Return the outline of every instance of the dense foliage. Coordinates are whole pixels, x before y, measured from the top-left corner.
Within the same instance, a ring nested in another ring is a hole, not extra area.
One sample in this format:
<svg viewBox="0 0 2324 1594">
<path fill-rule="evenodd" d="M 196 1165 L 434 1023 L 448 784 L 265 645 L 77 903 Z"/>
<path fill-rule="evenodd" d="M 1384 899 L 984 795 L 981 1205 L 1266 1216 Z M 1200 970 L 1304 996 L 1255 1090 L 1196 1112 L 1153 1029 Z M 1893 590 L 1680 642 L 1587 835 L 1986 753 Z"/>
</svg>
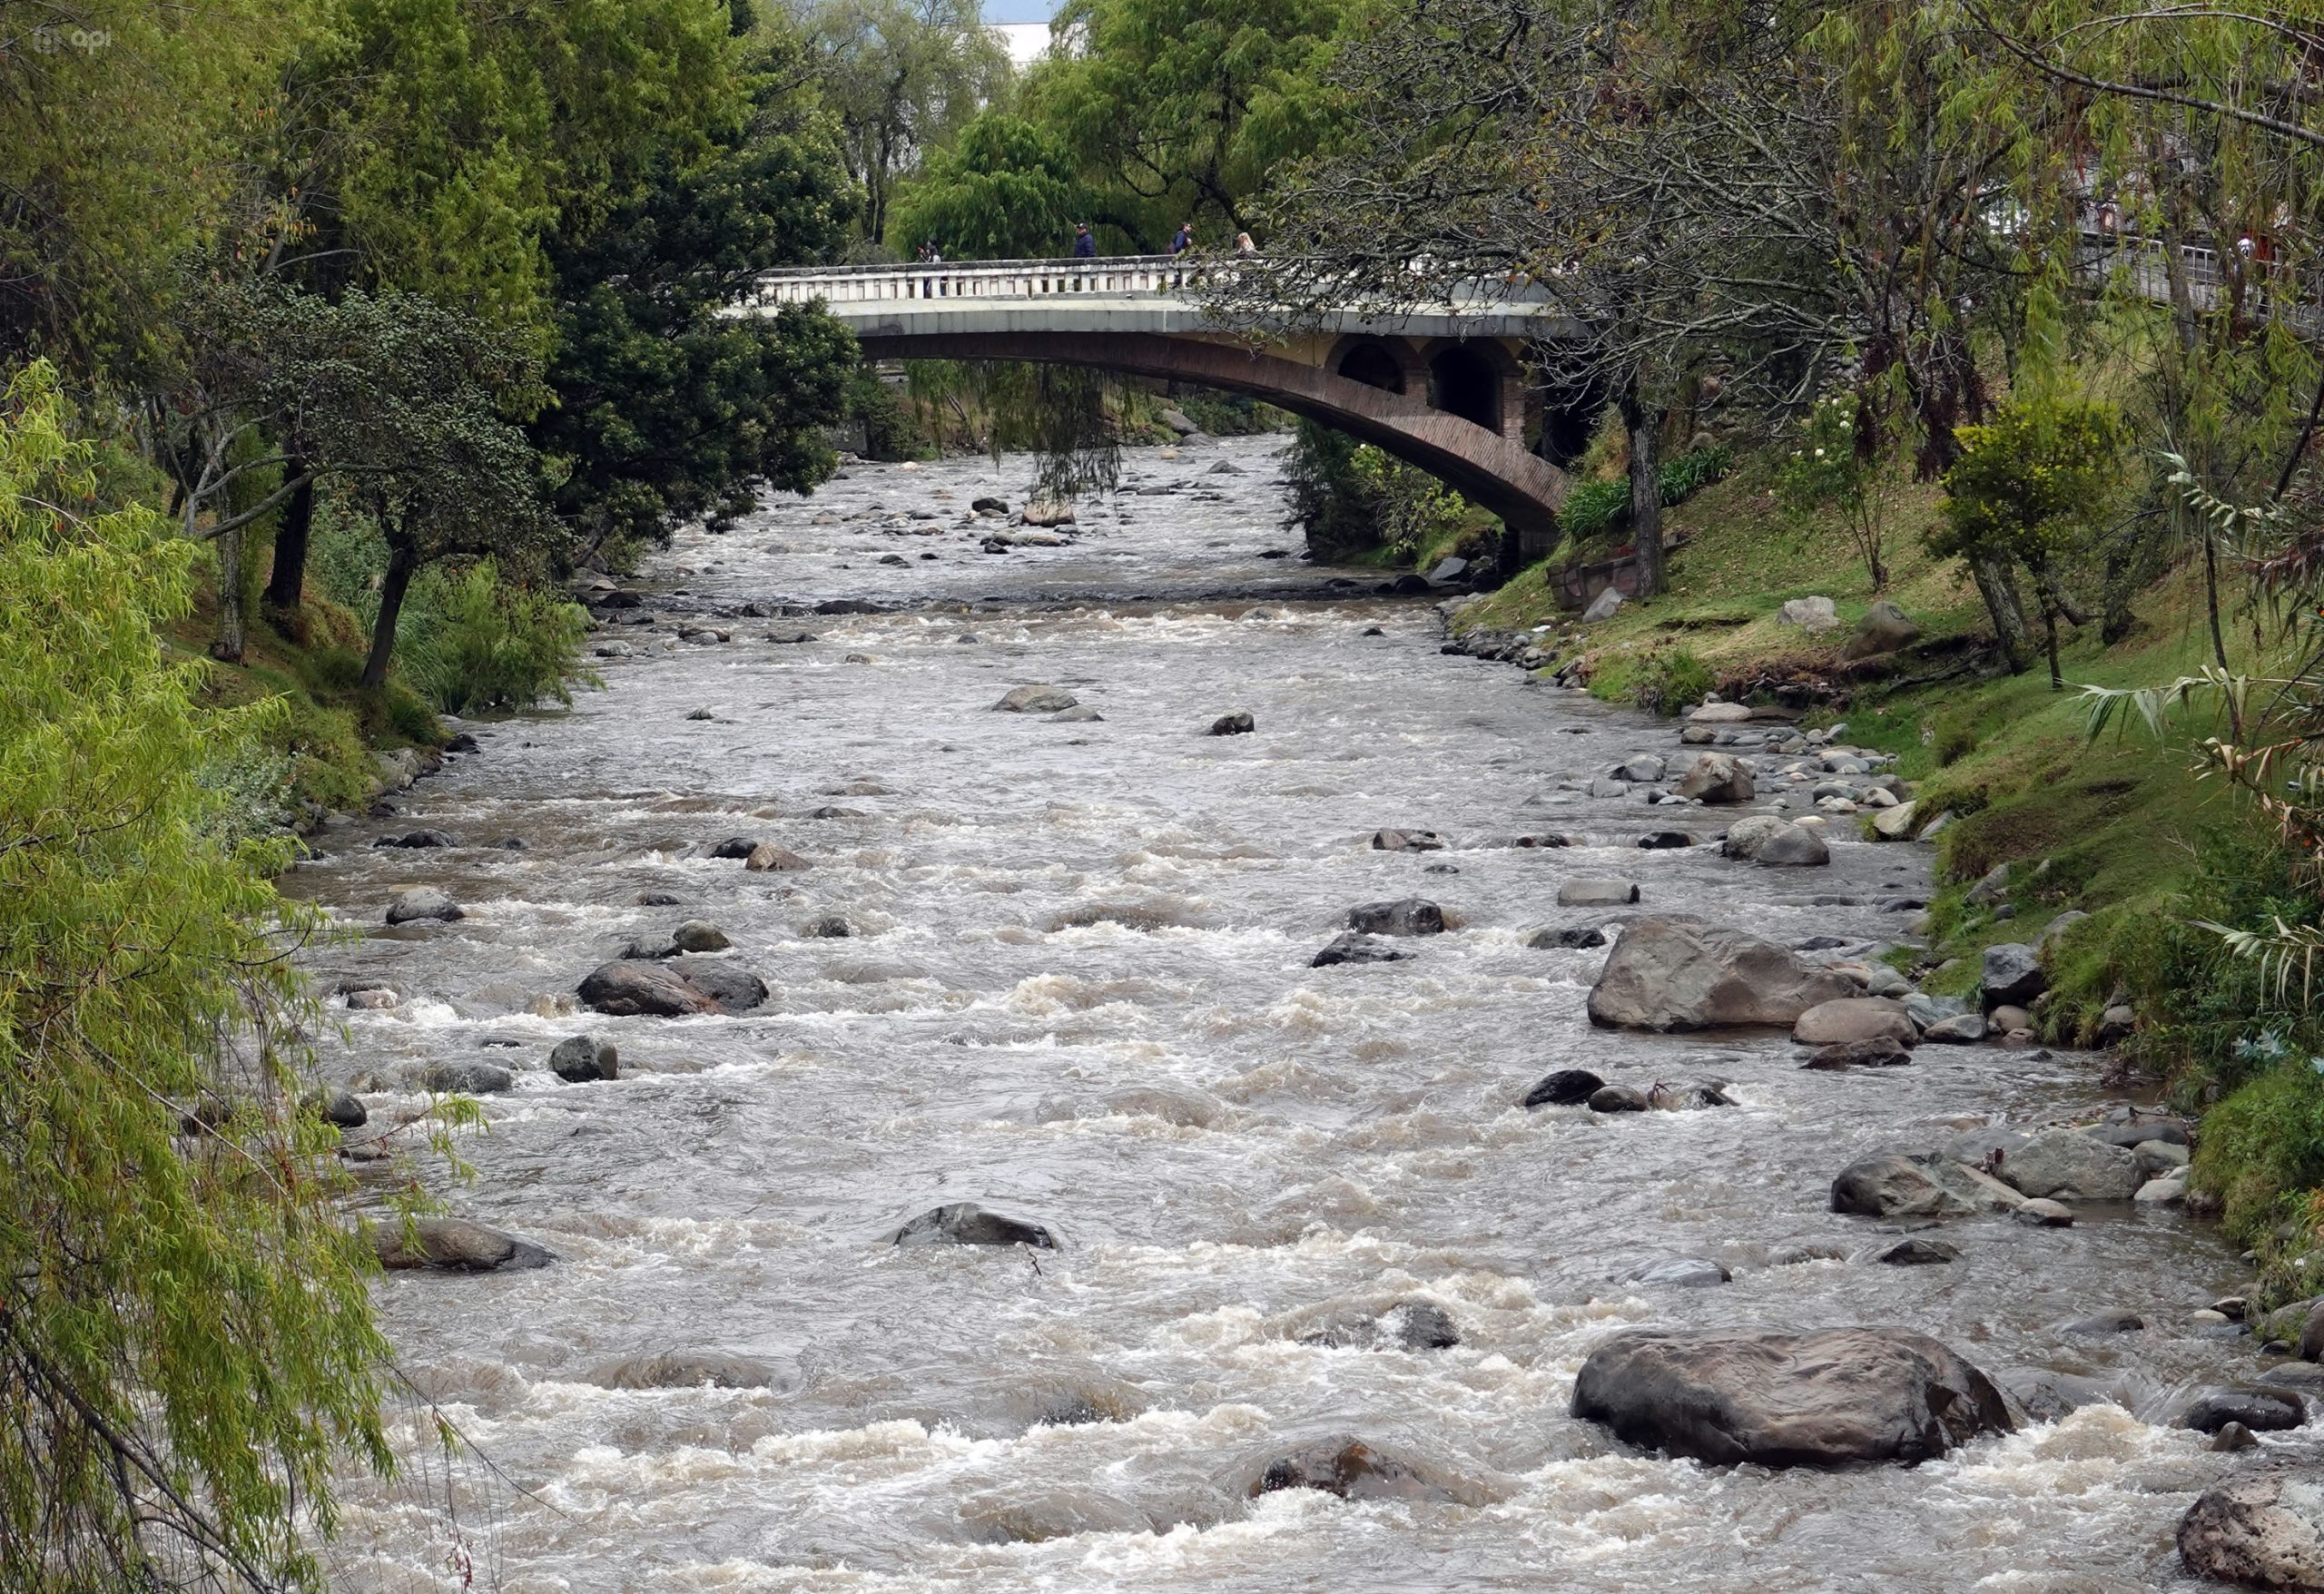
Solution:
<svg viewBox="0 0 2324 1594">
<path fill-rule="evenodd" d="M 339 1215 L 327 1156 L 337 1134 L 297 1104 L 306 999 L 285 953 L 315 923 L 277 899 L 268 879 L 288 861 L 281 842 L 250 839 L 234 778 L 274 705 L 227 712 L 202 707 L 204 664 L 166 659 L 156 634 L 190 607 L 194 549 L 149 509 L 101 510 L 92 500 L 91 450 L 70 438 L 53 373 L 37 364 L 18 374 L 0 405 L 0 579 L 11 616 L 0 631 L 0 1583 L 11 1589 L 67 1591 L 216 1585 L 320 1587 L 320 1572 L 294 1528 L 293 1506 L 330 1527 L 330 1468 L 345 1454 L 386 1464 L 377 1405 L 384 1353 L 366 1303 L 367 1248 Z"/>
</svg>

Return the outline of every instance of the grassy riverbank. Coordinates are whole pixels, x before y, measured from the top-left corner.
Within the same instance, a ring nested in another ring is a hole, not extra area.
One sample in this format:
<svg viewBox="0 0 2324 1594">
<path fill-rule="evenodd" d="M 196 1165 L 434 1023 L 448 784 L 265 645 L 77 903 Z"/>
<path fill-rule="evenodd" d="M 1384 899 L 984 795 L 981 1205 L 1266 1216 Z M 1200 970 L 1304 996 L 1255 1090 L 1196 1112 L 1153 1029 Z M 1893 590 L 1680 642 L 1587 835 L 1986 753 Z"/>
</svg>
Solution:
<svg viewBox="0 0 2324 1594">
<path fill-rule="evenodd" d="M 1985 945 L 2034 940 L 2059 913 L 2085 913 L 2049 953 L 2053 989 L 2035 1018 L 2052 1042 L 2095 1045 L 2109 1007 L 2132 1007 L 2138 1027 L 2119 1047 L 2130 1079 L 2205 1117 L 2194 1183 L 2242 1241 L 2257 1247 L 2277 1294 L 2313 1293 L 2299 1264 L 2312 1245 L 2311 1190 L 2324 1182 L 2324 1087 L 2303 1058 L 2324 1047 L 2314 1024 L 2197 920 L 2248 925 L 2317 917 L 2247 797 L 2201 772 L 2200 743 L 2226 727 L 2192 710 L 2159 740 L 2138 723 L 2093 739 L 2083 685 L 2138 688 L 2173 680 L 2211 658 L 2198 575 L 2174 574 L 2142 595 L 2131 634 L 2109 648 L 2091 625 L 2063 639 L 2064 692 L 2053 691 L 2042 664 L 2015 676 L 1993 671 L 1982 605 L 1961 566 L 1928 555 L 1921 538 L 1938 511 L 1935 487 L 1910 488 L 1890 534 L 1891 582 L 1880 595 L 1837 530 L 1803 529 L 1777 506 L 1765 456 L 1669 512 L 1674 549 L 1669 593 L 1590 626 L 1559 610 L 1538 566 L 1461 612 L 1460 631 L 1526 632 L 1540 626 L 1560 670 L 1580 662 L 1593 693 L 1620 702 L 1679 659 L 1698 661 L 1731 695 L 1766 696 L 1780 686 L 1822 684 L 1836 701 L 1809 712 L 1808 724 L 1846 722 L 1848 740 L 1895 753 L 1927 817 L 1955 815 L 1935 837 L 1940 889 L 1929 910 L 1923 980 L 1934 991 L 1974 990 Z M 1841 651 L 1854 624 L 1878 596 L 1897 604 L 1923 630 L 1894 674 L 1855 681 Z M 1787 598 L 1829 596 L 1844 625 L 1819 636 L 1776 620 Z M 2237 671 L 2264 670 L 2271 637 L 2247 616 L 2230 628 L 2230 662 Z M 1999 900 L 1972 904 L 1970 890 L 1996 868 L 2006 871 Z"/>
</svg>

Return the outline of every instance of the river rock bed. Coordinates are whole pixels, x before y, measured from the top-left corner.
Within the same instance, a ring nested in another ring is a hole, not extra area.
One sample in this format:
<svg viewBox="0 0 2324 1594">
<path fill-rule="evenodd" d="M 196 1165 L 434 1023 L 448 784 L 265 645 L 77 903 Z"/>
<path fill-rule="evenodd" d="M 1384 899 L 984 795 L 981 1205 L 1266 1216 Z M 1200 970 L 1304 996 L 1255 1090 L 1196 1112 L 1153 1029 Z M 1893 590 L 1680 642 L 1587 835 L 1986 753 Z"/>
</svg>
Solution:
<svg viewBox="0 0 2324 1594">
<path fill-rule="evenodd" d="M 675 548 L 600 609 L 607 689 L 559 712 L 461 726 L 476 743 L 362 820 L 331 822 L 288 882 L 365 933 L 312 957 L 349 1035 L 326 1058 L 374 1125 L 400 1123 L 455 1064 L 507 1069 L 450 1208 L 478 1225 L 418 1246 L 378 1287 L 402 1368 L 498 1466 L 452 1469 L 470 1540 L 506 1590 L 1405 1588 L 2108 1589 L 2171 1585 L 2180 1520 L 2205 1489 L 2312 1452 L 2305 1425 L 2226 1452 L 2183 1421 L 2201 1392 L 2256 1382 L 2277 1363 L 2211 1303 L 2242 1294 L 2244 1268 L 2213 1232 L 2171 1205 L 2117 1198 L 2123 1171 L 2175 1172 L 2090 1057 L 1935 1032 L 1969 1015 L 1883 978 L 1929 888 L 1926 848 L 1861 839 L 1856 813 L 1909 802 L 1840 738 L 1745 720 L 1658 723 L 1440 649 L 1431 603 L 1285 559 L 1276 438 L 1129 454 L 1123 493 L 994 555 L 976 498 L 1024 499 L 1025 460 L 873 467 Z M 1573 1404 L 1583 1365 L 1619 1334 L 1792 1335 L 1897 1330 L 1919 1368 L 1866 1448 L 1921 1464 L 1729 1469 L 1638 1449 Z M 1640 920 L 1680 916 L 1776 949 L 1818 1001 L 1748 1029 L 1593 1026 L 1590 993 Z M 459 1587 L 430 1491 L 354 1482 L 334 1586 L 396 1591 Z M 1942 1182 L 2008 1192 L 1951 1215 L 1867 1216 L 1833 1207 L 1842 1170 L 1890 1153 L 1937 1158 Z M 1798 1018 L 1830 1000 L 1888 1002 L 1876 1034 L 1910 1063 L 1807 1068 Z M 1719 845 L 1750 819 L 1822 820 L 1823 863 L 1772 865 Z M 1676 792 L 1706 751 L 1748 762 L 1751 795 L 1710 804 Z M 2037 1144 L 2066 1181 L 2036 1201 L 2006 1183 L 2012 1155 Z M 385 922 L 390 902 L 436 891 L 459 913 Z M 1075 700 L 1048 712 L 990 712 L 1025 687 Z M 2229 1540 L 2241 1496 L 2202 1518 L 2206 1546 Z M 1339 936 L 1399 956 L 1315 963 Z M 395 1436 L 416 1457 L 433 1441 L 415 1410 Z M 2004 1426 L 1955 1357 L 2009 1399 Z M 1602 1090 L 1630 1092 L 1640 1111 L 1591 1111 Z M 426 830 L 455 844 L 372 846 Z"/>
</svg>

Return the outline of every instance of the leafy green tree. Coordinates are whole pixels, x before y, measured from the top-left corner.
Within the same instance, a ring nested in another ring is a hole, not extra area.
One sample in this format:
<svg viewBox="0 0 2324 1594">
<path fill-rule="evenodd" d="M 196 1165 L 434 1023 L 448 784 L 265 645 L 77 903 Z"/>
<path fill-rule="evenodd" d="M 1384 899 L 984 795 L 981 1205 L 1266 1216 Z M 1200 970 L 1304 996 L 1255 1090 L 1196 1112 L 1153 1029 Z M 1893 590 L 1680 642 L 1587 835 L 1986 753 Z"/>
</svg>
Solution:
<svg viewBox="0 0 2324 1594">
<path fill-rule="evenodd" d="M 1360 11 L 1354 0 L 1068 0 L 1051 25 L 1074 48 L 1029 74 L 1020 109 L 1070 150 L 1098 220 L 1119 231 L 1132 250 L 1159 251 L 1182 221 L 1195 221 L 1200 241 L 1223 246 L 1255 224 L 1252 201 L 1291 160 L 1329 149 L 1344 124 L 1345 105 L 1331 73 L 1343 32 Z"/>
<path fill-rule="evenodd" d="M 836 463 L 823 430 L 842 418 L 857 351 L 851 335 L 819 308 L 791 306 L 766 317 L 722 314 L 746 295 L 753 273 L 773 265 L 827 259 L 839 247 L 858 196 L 843 180 L 829 125 L 797 86 L 797 46 L 779 43 L 753 75 L 754 103 L 700 149 L 685 137 L 654 153 L 591 225 L 559 238 L 550 247 L 556 300 L 556 349 L 546 376 L 554 401 L 532 422 L 531 436 L 562 477 L 553 502 L 588 546 L 665 536 L 681 520 L 746 511 L 761 485 L 802 491 L 824 478 Z"/>
<path fill-rule="evenodd" d="M 189 612 L 194 549 L 150 510 L 94 511 L 89 448 L 70 438 L 53 370 L 38 363 L 19 373 L 0 402 L 0 579 L 11 616 L 0 628 L 0 1586 L 43 1594 L 172 1588 L 321 1589 L 324 1578 L 306 1530 L 331 1531 L 334 1466 L 350 1457 L 385 1470 L 379 1374 L 388 1354 L 367 1303 L 368 1246 L 338 1214 L 333 1130 L 298 1106 L 300 1022 L 313 1019 L 285 946 L 317 925 L 269 883 L 288 858 L 279 842 L 241 840 L 225 782 L 208 781 L 275 709 L 203 707 L 204 664 L 165 660 L 156 632 Z"/>
<path fill-rule="evenodd" d="M 1984 558 L 2026 569 L 2040 600 L 2053 689 L 2063 689 L 2056 623 L 2062 615 L 2079 623 L 2083 617 L 2065 592 L 2065 571 L 2086 552 L 2086 539 L 2120 487 L 2122 434 L 2119 414 L 2106 404 L 2028 396 L 2015 398 L 1995 411 L 1990 424 L 1959 428 L 1955 461 L 1945 477 L 1944 519 L 1929 536 L 1932 551 L 1974 562 Z"/>
<path fill-rule="evenodd" d="M 1009 83 L 1009 64 L 1005 48 L 982 22 L 979 0 L 822 0 L 805 15 L 816 74 L 825 103 L 838 118 L 846 172 L 863 191 L 862 238 L 874 246 L 888 239 L 891 206 L 900 181 L 931 152 L 944 147 Z M 905 251 L 921 240 L 900 237 L 895 246 Z"/>
<path fill-rule="evenodd" d="M 1088 208 L 1068 150 L 1053 133 L 1021 116 L 995 110 L 969 123 L 953 148 L 933 152 L 896 203 L 894 227 L 901 239 L 934 241 L 949 259 L 1031 259 L 1068 253 L 1075 224 Z"/>
</svg>

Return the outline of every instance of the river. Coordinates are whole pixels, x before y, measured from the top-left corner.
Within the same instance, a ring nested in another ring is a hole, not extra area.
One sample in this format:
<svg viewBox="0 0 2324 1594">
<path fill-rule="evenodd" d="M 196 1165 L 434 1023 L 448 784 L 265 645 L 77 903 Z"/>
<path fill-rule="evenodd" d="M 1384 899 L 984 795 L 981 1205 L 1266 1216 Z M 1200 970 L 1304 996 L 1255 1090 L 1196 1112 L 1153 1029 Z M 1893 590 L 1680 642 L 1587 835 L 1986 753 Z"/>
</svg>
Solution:
<svg viewBox="0 0 2324 1594">
<path fill-rule="evenodd" d="M 1924 1048 L 1909 1068 L 1806 1073 L 1785 1038 L 1671 1038 L 1592 1030 L 1582 1006 L 1602 952 L 1529 948 L 1533 930 L 1607 917 L 1553 905 L 1569 875 L 1634 878 L 1646 907 L 1691 910 L 1775 940 L 1894 938 L 1907 918 L 1882 902 L 1927 892 L 1925 848 L 1836 843 L 1828 870 L 1777 871 L 1634 841 L 1674 822 L 1712 837 L 1731 814 L 1587 795 L 1588 782 L 1632 753 L 1673 751 L 1672 727 L 1438 648 L 1436 614 L 1290 560 L 1274 438 L 1129 453 L 1123 494 L 1086 507 L 1071 545 L 981 554 L 970 497 L 1022 495 L 1026 460 L 872 467 L 657 556 L 641 585 L 665 617 L 863 597 L 911 605 L 900 613 L 727 619 L 729 644 L 674 643 L 670 623 L 607 629 L 638 646 L 570 708 L 474 726 L 483 749 L 403 794 L 396 818 L 340 822 L 289 883 L 369 931 L 315 958 L 318 977 L 391 981 L 399 1006 L 349 1013 L 325 1059 L 383 1118 L 415 1107 L 425 1064 L 485 1058 L 518 1069 L 449 1205 L 554 1251 L 539 1271 L 384 1278 L 378 1297 L 403 1368 L 491 1461 L 454 1465 L 455 1541 L 421 1412 L 399 1408 L 404 1480 L 351 1483 L 335 1578 L 353 1590 L 745 1590 L 1451 1589 L 2102 1590 L 2172 1585 L 2179 1514 L 2231 1461 L 2169 1421 L 2190 1390 L 2253 1362 L 2187 1318 L 2246 1276 L 2217 1234 L 2181 1217 L 2094 1209 L 2066 1231 L 1955 1221 L 1956 1264 L 1876 1266 L 1895 1229 L 1826 1210 L 1832 1174 L 1870 1147 L 1997 1118 L 2049 1120 L 2105 1105 L 2092 1060 L 1982 1047 Z M 1913 1326 L 1995 1373 L 2038 1367 L 2092 1375 L 2118 1398 L 1915 1469 L 1774 1472 L 1641 1457 L 1566 1413 L 1581 1360 L 1610 1329 L 1641 1323 Z M 750 1016 L 610 1019 L 571 1011 L 576 982 L 628 942 L 693 917 L 720 925 L 774 995 Z M 1273 1457 L 1346 1432 L 1451 1480 L 1462 1504 L 1248 1493 Z M 1518 1105 L 1536 1078 L 1571 1065 L 1624 1082 L 1728 1080 L 1734 1107 L 1614 1117 Z M 1416 894 L 1457 923 L 1392 964 L 1310 968 L 1351 904 Z M 891 1246 L 900 1224 L 959 1200 L 1049 1225 L 1057 1253 Z M 1461 1343 L 1430 1352 L 1305 1343 L 1327 1317 L 1410 1300 L 1441 1306 Z M 763 1363 L 766 1387 L 627 1388 L 643 1357 L 710 1350 Z M 586 1028 L 618 1043 L 618 1080 L 568 1086 L 541 1067 L 551 1044 Z M 458 923 L 382 929 L 384 903 L 411 884 L 440 885 L 467 909 Z M 1063 723 L 990 709 L 1024 683 L 1068 690 L 1103 718 Z M 1614 1282 L 1641 1261 L 1715 1259 L 1733 1282 L 1688 1290 Z M 780 841 L 813 867 L 759 874 L 708 852 L 730 835 Z M 1427 827 L 1453 842 L 1435 854 L 1372 851 L 1381 826 Z M 2144 1314 L 2143 1332 L 2085 1337 L 2059 1325 L 2115 1307 Z M 424 824 L 468 844 L 449 851 L 373 849 L 373 840 Z M 1552 830 L 1577 841 L 1563 851 L 1506 844 Z M 1239 710 L 1254 734 L 1203 733 Z"/>
</svg>

